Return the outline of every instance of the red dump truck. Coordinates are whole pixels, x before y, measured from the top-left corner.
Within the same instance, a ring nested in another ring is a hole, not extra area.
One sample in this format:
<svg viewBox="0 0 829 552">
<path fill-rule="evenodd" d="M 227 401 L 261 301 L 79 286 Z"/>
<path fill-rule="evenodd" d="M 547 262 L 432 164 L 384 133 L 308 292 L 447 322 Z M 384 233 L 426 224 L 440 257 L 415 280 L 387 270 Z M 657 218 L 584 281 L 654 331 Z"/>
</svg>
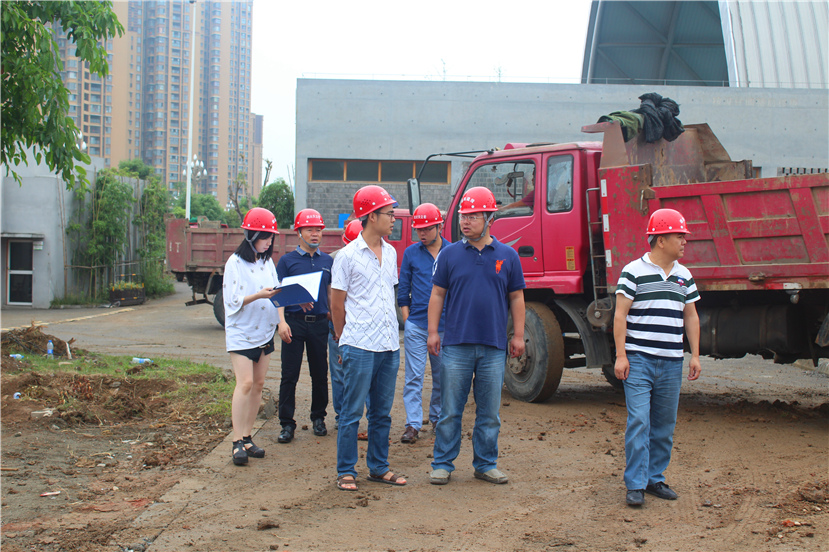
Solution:
<svg viewBox="0 0 829 552">
<path fill-rule="evenodd" d="M 482 185 L 492 190 L 500 207 L 491 234 L 518 251 L 526 281 L 526 353 L 519 359 L 508 359 L 505 380 L 511 395 L 525 401 L 544 401 L 557 390 L 564 367 L 600 367 L 611 384 L 620 385 L 613 373 L 614 347 L 612 328 L 616 284 L 622 267 L 648 250 L 644 230 L 650 213 L 665 206 L 684 213 L 690 232 L 682 263 L 690 268 L 703 299 L 697 305 L 701 321 L 701 354 L 719 358 L 759 354 L 783 363 L 829 356 L 829 177 L 826 173 L 755 179 L 750 161 L 732 161 L 707 124 L 689 125 L 677 141 L 646 143 L 642 136 L 625 143 L 618 122 L 584 126 L 583 132 L 604 134 L 603 142 L 552 144 L 507 144 L 504 149 L 483 151 L 471 163 L 450 203 L 444 234 L 451 242 L 461 238 L 457 216 L 458 204 L 466 189 Z M 419 205 L 418 179 L 409 180 L 410 205 Z"/>
<path fill-rule="evenodd" d="M 181 281 L 186 280 L 192 291 L 192 299 L 185 305 L 211 304 L 218 323 L 224 326 L 224 310 L 222 298 L 223 271 L 225 262 L 243 240 L 243 230 L 239 228 L 224 228 L 216 221 L 202 221 L 194 226 L 185 219 L 168 218 L 166 222 L 167 268 Z M 394 231 L 390 238 L 397 251 L 399 265 L 405 248 L 412 243 L 411 217 L 407 209 L 395 209 L 396 217 Z M 296 232 L 289 229 L 281 229 L 274 242 L 273 259 L 275 265 L 282 255 L 295 249 L 299 243 Z M 325 228 L 320 249 L 328 254 L 342 246 L 342 229 L 331 229 Z"/>
</svg>

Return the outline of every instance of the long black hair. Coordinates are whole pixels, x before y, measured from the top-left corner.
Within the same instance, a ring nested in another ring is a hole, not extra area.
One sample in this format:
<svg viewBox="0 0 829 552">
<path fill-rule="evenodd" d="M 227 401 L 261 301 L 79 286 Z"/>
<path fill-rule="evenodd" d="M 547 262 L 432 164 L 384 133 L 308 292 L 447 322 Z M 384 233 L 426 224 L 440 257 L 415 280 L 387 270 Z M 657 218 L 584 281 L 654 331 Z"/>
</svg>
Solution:
<svg viewBox="0 0 829 552">
<path fill-rule="evenodd" d="M 263 239 L 275 235 L 269 232 L 263 232 L 246 229 L 244 231 L 244 239 L 234 252 L 238 256 L 245 261 L 250 263 L 254 263 L 259 259 L 266 259 L 271 258 L 273 251 L 273 242 L 272 240 L 267 250 L 263 253 L 256 253 L 254 249 L 253 244 L 259 239 Z"/>
</svg>

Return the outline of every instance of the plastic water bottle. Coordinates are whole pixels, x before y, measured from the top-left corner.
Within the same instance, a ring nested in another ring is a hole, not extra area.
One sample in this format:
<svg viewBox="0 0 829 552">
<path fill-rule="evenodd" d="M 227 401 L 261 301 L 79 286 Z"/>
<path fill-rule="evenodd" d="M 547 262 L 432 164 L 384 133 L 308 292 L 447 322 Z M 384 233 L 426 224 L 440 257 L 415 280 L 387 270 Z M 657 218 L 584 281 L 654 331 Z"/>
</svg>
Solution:
<svg viewBox="0 0 829 552">
<path fill-rule="evenodd" d="M 20 354 L 10 354 L 9 357 L 16 360 L 21 360 L 25 358 L 24 355 Z"/>
<path fill-rule="evenodd" d="M 135 364 L 152 364 L 153 362 L 151 359 L 147 358 L 133 357 L 132 359 L 132 363 Z"/>
<path fill-rule="evenodd" d="M 54 358 L 54 350 L 53 343 L 50 339 L 47 343 L 47 358 L 52 359 Z"/>
<path fill-rule="evenodd" d="M 21 398 L 21 393 L 19 392 L 15 392 L 13 396 L 13 399 L 18 400 Z"/>
</svg>

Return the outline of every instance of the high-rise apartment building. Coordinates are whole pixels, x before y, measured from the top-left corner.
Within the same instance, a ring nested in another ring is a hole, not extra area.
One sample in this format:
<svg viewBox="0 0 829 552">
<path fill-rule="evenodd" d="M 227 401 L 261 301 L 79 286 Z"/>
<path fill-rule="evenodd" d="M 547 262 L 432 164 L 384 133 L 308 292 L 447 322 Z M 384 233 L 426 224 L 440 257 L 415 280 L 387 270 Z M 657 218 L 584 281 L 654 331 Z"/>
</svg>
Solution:
<svg viewBox="0 0 829 552">
<path fill-rule="evenodd" d="M 74 46 L 58 28 L 56 34 L 64 66 L 63 79 L 70 92 L 70 114 L 82 132 L 90 154 L 103 157 L 107 166 L 116 166 L 121 160 L 138 158 L 154 168 L 156 174 L 169 186 L 176 182 L 185 182 L 188 159 L 191 48 L 195 67 L 192 159 L 198 166 L 192 177 L 192 192 L 214 195 L 226 207 L 238 176 L 247 186 L 240 196 L 253 195 L 262 185 L 255 180 L 261 173 L 262 156 L 261 139 L 257 147 L 254 142 L 254 126 L 262 118 L 250 113 L 251 89 L 251 60 L 252 0 L 195 1 L 195 25 L 193 21 L 193 4 L 187 0 L 115 0 L 113 9 L 125 29 L 125 34 L 106 43 L 111 72 L 106 79 L 91 75 L 74 54 Z M 195 29 L 195 44 L 191 45 L 191 29 Z"/>
</svg>

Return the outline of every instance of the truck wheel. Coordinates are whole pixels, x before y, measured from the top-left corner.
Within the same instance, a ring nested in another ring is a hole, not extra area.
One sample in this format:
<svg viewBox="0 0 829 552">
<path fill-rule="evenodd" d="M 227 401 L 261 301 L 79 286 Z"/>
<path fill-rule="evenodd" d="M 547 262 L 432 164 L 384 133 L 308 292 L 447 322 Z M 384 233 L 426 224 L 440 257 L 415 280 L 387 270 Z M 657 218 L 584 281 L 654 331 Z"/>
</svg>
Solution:
<svg viewBox="0 0 829 552">
<path fill-rule="evenodd" d="M 564 343 L 560 326 L 554 314 L 545 304 L 530 301 L 526 305 L 525 334 L 526 351 L 520 358 L 508 357 L 505 373 L 505 382 L 508 390 L 514 398 L 528 402 L 542 402 L 553 395 L 560 383 L 564 365 Z M 511 318 L 507 329 L 510 340 L 513 334 L 513 324 Z"/>
<path fill-rule="evenodd" d="M 213 309 L 214 315 L 216 319 L 223 328 L 225 324 L 225 316 L 223 300 L 223 294 L 220 288 L 213 299 Z"/>
<path fill-rule="evenodd" d="M 619 389 L 623 389 L 623 381 L 618 379 L 615 375 L 614 364 L 602 365 L 602 371 L 606 379 L 614 388 Z"/>
</svg>

